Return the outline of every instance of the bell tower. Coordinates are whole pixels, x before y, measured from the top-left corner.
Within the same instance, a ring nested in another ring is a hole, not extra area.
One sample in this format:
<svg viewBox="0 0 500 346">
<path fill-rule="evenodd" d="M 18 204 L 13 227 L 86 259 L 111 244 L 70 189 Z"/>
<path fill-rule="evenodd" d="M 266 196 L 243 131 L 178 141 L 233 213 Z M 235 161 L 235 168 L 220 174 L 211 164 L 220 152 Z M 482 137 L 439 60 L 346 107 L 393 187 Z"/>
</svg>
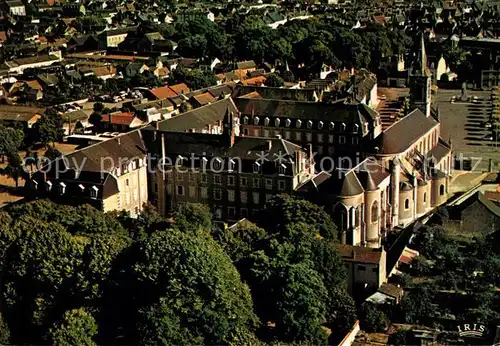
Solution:
<svg viewBox="0 0 500 346">
<path fill-rule="evenodd" d="M 411 72 L 409 77 L 410 103 L 412 108 L 419 108 L 428 118 L 431 114 L 431 74 L 428 68 L 425 46 L 424 36 L 422 33 L 421 37 L 421 41 L 419 50 Z"/>
</svg>

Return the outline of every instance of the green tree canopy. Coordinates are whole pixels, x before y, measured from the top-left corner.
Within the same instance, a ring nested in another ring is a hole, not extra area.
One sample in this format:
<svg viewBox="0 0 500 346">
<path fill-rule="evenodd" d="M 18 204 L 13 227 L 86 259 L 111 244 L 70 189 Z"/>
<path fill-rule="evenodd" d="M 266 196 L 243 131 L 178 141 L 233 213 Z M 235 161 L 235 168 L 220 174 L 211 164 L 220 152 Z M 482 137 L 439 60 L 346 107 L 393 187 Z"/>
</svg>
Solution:
<svg viewBox="0 0 500 346">
<path fill-rule="evenodd" d="M 266 77 L 266 80 L 264 84 L 269 87 L 282 87 L 284 84 L 284 80 L 278 75 L 273 73 Z"/>
<path fill-rule="evenodd" d="M 61 322 L 57 323 L 51 331 L 52 344 L 58 346 L 76 345 L 87 346 L 91 346 L 96 345 L 92 338 L 97 332 L 98 326 L 93 316 L 88 312 L 81 308 L 79 309 L 74 309 L 65 313 Z"/>
<path fill-rule="evenodd" d="M 48 111 L 44 114 L 43 114 L 39 120 L 35 123 L 34 128 L 39 140 L 44 146 L 48 146 L 50 144 L 54 147 L 54 143 L 61 140 L 64 134 L 62 117 L 54 111 Z"/>
</svg>

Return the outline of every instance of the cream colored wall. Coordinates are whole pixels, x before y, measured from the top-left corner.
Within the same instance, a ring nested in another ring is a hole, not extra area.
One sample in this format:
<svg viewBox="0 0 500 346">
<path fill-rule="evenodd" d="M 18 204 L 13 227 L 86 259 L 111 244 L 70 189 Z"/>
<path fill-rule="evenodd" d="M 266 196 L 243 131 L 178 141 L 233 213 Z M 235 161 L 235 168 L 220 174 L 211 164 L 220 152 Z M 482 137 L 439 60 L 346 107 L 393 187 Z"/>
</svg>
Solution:
<svg viewBox="0 0 500 346">
<path fill-rule="evenodd" d="M 408 191 L 404 191 L 400 190 L 399 199 L 399 222 L 400 224 L 413 219 L 414 215 L 413 214 L 414 203 L 413 196 L 413 190 Z M 405 207 L 405 202 L 407 198 L 409 201 L 409 207 L 407 210 Z"/>
<path fill-rule="evenodd" d="M 430 182 L 426 182 L 428 183 L 424 186 L 419 185 L 417 189 L 417 215 L 421 215 L 425 213 L 430 210 L 431 206 L 431 186 Z M 424 200 L 424 193 L 425 195 L 425 203 Z"/>
<path fill-rule="evenodd" d="M 365 192 L 365 215 L 364 219 L 366 224 L 366 241 L 372 246 L 378 247 L 378 245 L 380 238 L 380 230 L 381 222 L 380 218 L 381 212 L 381 200 L 380 202 L 381 192 L 378 190 L 376 191 Z M 378 216 L 376 221 L 372 223 L 372 207 L 375 200 L 378 204 L 378 210 L 377 214 Z"/>
<path fill-rule="evenodd" d="M 438 206 L 447 201 L 447 182 L 446 178 L 441 178 L 439 179 L 434 179 L 432 182 L 432 207 Z M 444 184 L 444 195 L 440 196 L 440 186 Z"/>
</svg>

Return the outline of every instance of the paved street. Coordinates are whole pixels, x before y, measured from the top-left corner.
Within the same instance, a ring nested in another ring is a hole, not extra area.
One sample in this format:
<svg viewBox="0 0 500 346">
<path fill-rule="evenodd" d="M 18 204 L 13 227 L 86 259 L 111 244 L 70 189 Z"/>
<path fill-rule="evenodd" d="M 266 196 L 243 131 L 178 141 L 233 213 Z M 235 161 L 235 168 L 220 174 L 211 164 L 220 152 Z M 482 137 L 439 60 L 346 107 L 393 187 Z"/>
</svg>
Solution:
<svg viewBox="0 0 500 346">
<path fill-rule="evenodd" d="M 483 124 L 488 118 L 492 108 L 490 97 L 490 91 L 468 91 L 468 96 L 475 96 L 479 99 L 477 103 L 467 102 L 459 102 L 451 103 L 450 101 L 453 96 L 459 97 L 462 91 L 458 90 L 439 90 L 434 102 L 439 108 L 441 119 L 441 136 L 448 141 L 451 135 L 455 156 L 467 158 L 467 157 L 474 158 L 472 164 L 473 166 L 477 163 L 476 169 L 487 170 L 489 165 L 489 160 L 492 159 L 495 165 L 493 170 L 500 170 L 500 143 L 483 138 L 492 131 L 486 128 Z"/>
</svg>

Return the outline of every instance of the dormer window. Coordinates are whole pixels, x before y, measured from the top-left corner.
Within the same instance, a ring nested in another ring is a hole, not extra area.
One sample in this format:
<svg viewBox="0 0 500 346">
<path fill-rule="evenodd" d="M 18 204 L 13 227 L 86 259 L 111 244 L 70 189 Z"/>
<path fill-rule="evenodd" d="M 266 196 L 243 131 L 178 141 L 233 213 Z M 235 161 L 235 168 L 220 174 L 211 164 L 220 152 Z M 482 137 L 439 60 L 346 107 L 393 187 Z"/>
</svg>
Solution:
<svg viewBox="0 0 500 346">
<path fill-rule="evenodd" d="M 307 123 L 307 128 L 310 129 L 312 128 L 313 123 L 310 119 Z"/>
<path fill-rule="evenodd" d="M 52 190 L 52 186 L 53 186 L 52 182 L 48 181 L 47 181 L 45 185 L 46 185 L 46 191 L 49 192 Z"/>
<path fill-rule="evenodd" d="M 261 164 L 259 162 L 255 162 L 253 165 L 253 173 L 260 173 L 261 171 Z"/>
<path fill-rule="evenodd" d="M 323 128 L 324 123 L 321 121 L 319 121 L 318 124 L 318 129 L 320 130 L 324 129 Z"/>
<path fill-rule="evenodd" d="M 296 126 L 297 128 L 301 128 L 302 122 L 300 119 L 296 121 Z"/>
<path fill-rule="evenodd" d="M 242 120 L 243 124 L 247 125 L 248 123 L 248 116 L 244 116 Z"/>
<path fill-rule="evenodd" d="M 207 158 L 203 157 L 201 161 L 202 161 L 202 168 L 206 169 L 208 161 Z"/>
<path fill-rule="evenodd" d="M 290 127 L 291 123 L 291 120 L 290 119 L 286 119 L 285 124 L 286 127 Z"/>
<path fill-rule="evenodd" d="M 80 190 L 80 192 L 84 192 L 85 188 L 82 184 L 79 184 L 78 186 Z"/>
<path fill-rule="evenodd" d="M 359 131 L 359 126 L 358 124 L 354 124 L 353 131 L 353 133 L 357 134 Z"/>
<path fill-rule="evenodd" d="M 65 193 L 66 189 L 66 184 L 64 182 L 60 182 L 59 185 L 59 194 L 62 195 Z"/>
<path fill-rule="evenodd" d="M 213 165 L 213 170 L 215 170 L 220 171 L 222 168 L 222 159 L 218 157 L 217 156 L 214 160 Z"/>
<path fill-rule="evenodd" d="M 267 116 L 264 120 L 264 125 L 267 126 L 269 125 L 270 120 Z"/>
<path fill-rule="evenodd" d="M 278 171 L 279 175 L 285 175 L 286 171 L 286 165 L 282 164 L 280 164 L 278 168 Z"/>
<path fill-rule="evenodd" d="M 280 123 L 280 119 L 278 118 L 276 118 L 275 121 L 275 126 L 278 127 L 279 127 Z"/>
<path fill-rule="evenodd" d="M 254 120 L 254 125 L 259 125 L 259 121 L 260 121 L 259 117 L 255 117 Z"/>
<path fill-rule="evenodd" d="M 32 183 L 32 187 L 34 190 L 38 190 L 38 182 L 35 180 L 33 180 Z"/>
<path fill-rule="evenodd" d="M 332 131 L 333 131 L 335 127 L 334 122 L 330 122 L 329 125 L 329 130 Z"/>
<path fill-rule="evenodd" d="M 346 130 L 346 124 L 345 123 L 341 123 L 340 131 L 343 132 Z"/>
<path fill-rule="evenodd" d="M 93 199 L 97 199 L 98 189 L 96 186 L 92 186 L 90 190 L 90 197 Z"/>
<path fill-rule="evenodd" d="M 228 166 L 228 170 L 229 172 L 233 172 L 236 166 L 236 164 L 235 160 L 231 159 L 230 158 Z"/>
</svg>

